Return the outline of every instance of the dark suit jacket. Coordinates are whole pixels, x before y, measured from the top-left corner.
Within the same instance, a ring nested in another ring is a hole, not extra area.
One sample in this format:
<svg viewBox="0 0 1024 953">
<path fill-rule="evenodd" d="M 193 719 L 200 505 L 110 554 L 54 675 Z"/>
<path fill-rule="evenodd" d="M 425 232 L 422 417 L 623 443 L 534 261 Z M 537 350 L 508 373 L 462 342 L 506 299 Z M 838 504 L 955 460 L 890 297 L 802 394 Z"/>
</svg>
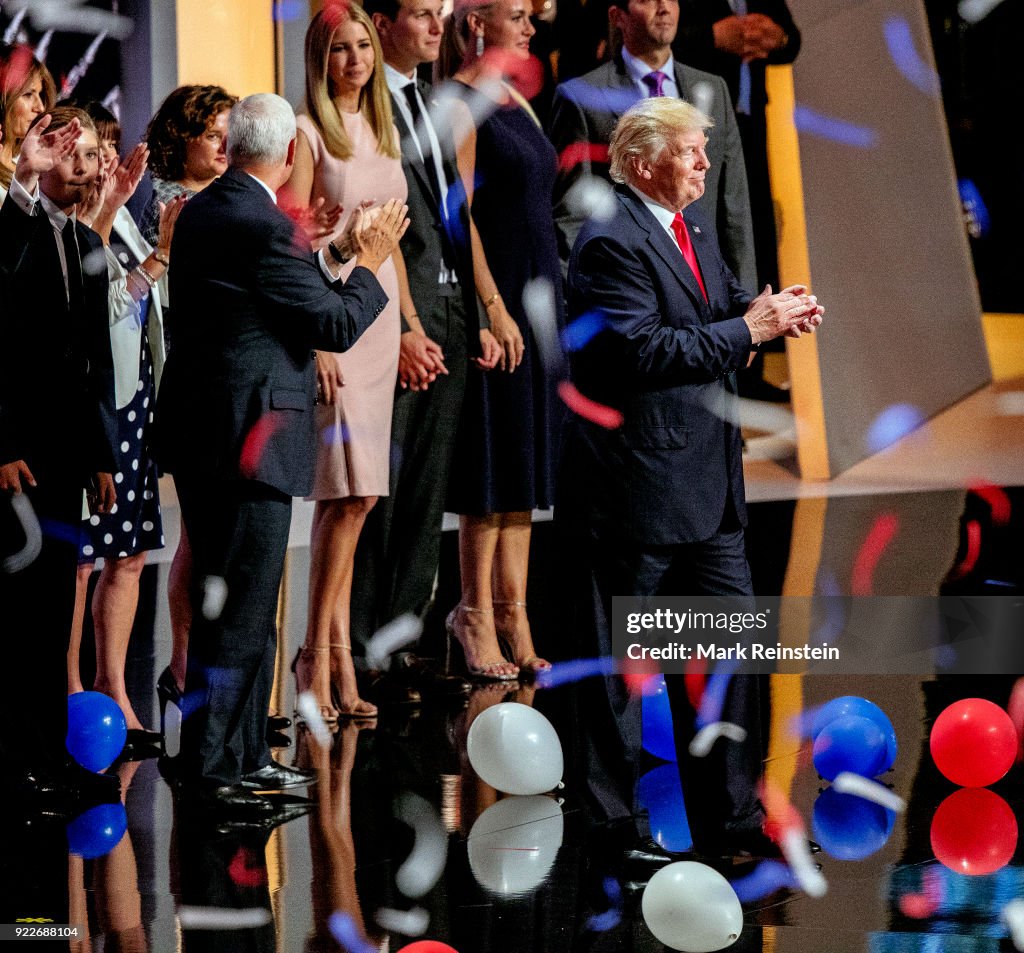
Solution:
<svg viewBox="0 0 1024 953">
<path fill-rule="evenodd" d="M 739 57 L 716 49 L 714 43 L 713 24 L 734 14 L 729 0 L 681 0 L 679 32 L 673 45 L 674 56 L 682 62 L 725 79 L 734 104 L 738 94 L 741 61 Z M 785 0 L 747 0 L 748 12 L 764 14 L 778 24 L 789 37 L 785 46 L 771 54 L 767 60 L 756 60 L 751 63 L 751 117 L 760 124 L 764 124 L 764 110 L 767 102 L 765 71 L 767 65 L 792 63 L 800 52 L 801 36 Z"/>
<path fill-rule="evenodd" d="M 158 408 L 159 460 L 166 469 L 204 478 L 229 479 L 240 477 L 259 481 L 292 496 L 304 495 L 311 490 L 317 438 L 313 416 L 317 380 L 310 350 L 343 351 L 350 347 L 383 309 L 388 300 L 375 277 L 368 269 L 356 268 L 345 284 L 327 282 L 309 248 L 309 243 L 256 180 L 233 167 L 185 205 L 176 226 L 172 250 L 171 288 L 175 314 L 174 343 L 166 366 Z"/>
<path fill-rule="evenodd" d="M 733 400 L 729 376 L 746 364 L 752 341 L 742 316 L 750 299 L 726 266 L 708 229 L 691 206 L 686 215 L 709 297 L 706 303 L 676 244 L 632 190 L 620 185 L 616 190 L 617 215 L 610 222 L 587 222 L 580 234 L 569 262 L 569 307 L 571 319 L 596 309 L 605 319 L 606 327 L 571 357 L 572 380 L 585 396 L 624 413 L 623 426 L 610 431 L 577 417 L 572 421 L 564 457 L 571 467 L 574 495 L 580 494 L 584 510 L 610 522 L 624 536 L 643 545 L 665 545 L 703 541 L 718 530 L 730 490 L 741 522 L 745 524 L 740 429 L 727 422 Z"/>
<path fill-rule="evenodd" d="M 606 149 L 618 120 L 627 109 L 642 98 L 624 66 L 620 57 L 578 78 L 558 85 L 553 102 L 549 135 L 560 155 L 560 171 L 555 190 L 555 216 L 563 259 L 567 259 L 585 219 L 566 201 L 569 191 L 588 171 L 608 180 Z M 681 97 L 691 102 L 696 83 L 707 83 L 713 91 L 709 117 L 714 121 L 707 149 L 710 165 L 706 178 L 706 192 L 695 208 L 716 227 L 726 261 L 745 289 L 754 290 L 757 282 L 747 176 L 739 133 L 730 98 L 722 79 L 675 62 L 675 78 Z M 604 158 L 586 158 L 571 164 L 563 153 L 575 144 L 603 147 Z"/>
<path fill-rule="evenodd" d="M 442 129 L 435 128 L 442 151 L 442 166 L 450 185 L 447 206 L 453 220 L 449 222 L 442 214 L 430 184 L 428 173 L 399 107 L 393 106 L 394 121 L 400 136 L 403 170 L 407 178 L 410 227 L 400 241 L 413 300 L 418 309 L 426 307 L 419 303 L 437 296 L 442 250 L 449 265 L 455 267 L 467 317 L 466 338 L 468 354 L 480 354 L 479 328 L 489 326 L 485 315 L 482 322 L 473 278 L 472 257 L 469 236 L 469 214 L 461 179 L 456 166 L 453 144 Z M 429 110 L 432 102 L 432 89 L 429 83 L 418 81 L 420 95 Z"/>
<path fill-rule="evenodd" d="M 100 237 L 83 225 L 76 225 L 76 235 L 83 262 L 83 286 L 72 305 L 68 303 L 52 225 L 40 206 L 34 216 L 27 215 L 12 199 L 5 199 L 0 214 L 0 464 L 24 459 L 38 480 L 52 478 L 51 474 L 78 486 L 94 472 L 113 472 L 117 436 L 107 300 L 107 273 Z M 99 260 L 99 268 L 90 267 L 90 261 Z"/>
</svg>

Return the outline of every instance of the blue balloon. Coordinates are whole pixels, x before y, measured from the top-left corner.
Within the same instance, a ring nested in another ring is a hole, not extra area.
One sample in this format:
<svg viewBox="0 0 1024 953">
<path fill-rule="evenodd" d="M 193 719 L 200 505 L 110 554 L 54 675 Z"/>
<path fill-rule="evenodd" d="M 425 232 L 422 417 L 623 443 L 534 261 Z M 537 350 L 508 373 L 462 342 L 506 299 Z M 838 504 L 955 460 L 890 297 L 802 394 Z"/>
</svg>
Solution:
<svg viewBox="0 0 1024 953">
<path fill-rule="evenodd" d="M 886 739 L 884 733 L 875 723 L 864 717 L 853 715 L 845 715 L 832 721 L 818 734 L 813 746 L 813 763 L 819 775 L 830 781 L 842 772 L 847 771 L 872 779 L 881 772 L 886 755 Z"/>
<path fill-rule="evenodd" d="M 100 804 L 82 813 L 67 825 L 66 831 L 70 852 L 86 859 L 93 859 L 106 855 L 120 842 L 127 829 L 127 817 L 124 805 L 120 802 Z"/>
<path fill-rule="evenodd" d="M 832 788 L 827 788 L 819 796 L 814 805 L 812 821 L 813 836 L 827 854 L 838 860 L 860 860 L 874 854 L 885 845 L 893 830 L 895 821 L 895 813 L 875 803 L 854 795 L 838 792 Z"/>
<path fill-rule="evenodd" d="M 100 692 L 86 691 L 68 696 L 68 732 L 66 740 L 66 747 L 69 753 L 83 768 L 98 773 L 109 767 L 120 754 L 124 746 L 127 734 L 125 717 L 118 705 L 108 696 Z"/>
<path fill-rule="evenodd" d="M 896 760 L 898 749 L 896 734 L 890 719 L 880 707 L 867 699 L 855 696 L 842 696 L 828 702 L 815 712 L 811 726 L 811 738 L 815 739 L 828 724 L 837 718 L 848 715 L 860 716 L 874 722 L 886 737 L 886 756 L 878 773 L 889 770 Z"/>
<path fill-rule="evenodd" d="M 645 692 L 642 697 L 642 747 L 656 757 L 673 762 L 677 760 L 672 717 L 666 684 L 663 676 L 658 676 L 655 691 Z"/>
<path fill-rule="evenodd" d="M 647 808 L 651 835 L 666 850 L 674 852 L 688 851 L 692 846 L 693 841 L 688 823 L 678 767 L 674 764 L 664 764 L 646 773 L 639 781 L 638 798 L 640 805 Z"/>
</svg>

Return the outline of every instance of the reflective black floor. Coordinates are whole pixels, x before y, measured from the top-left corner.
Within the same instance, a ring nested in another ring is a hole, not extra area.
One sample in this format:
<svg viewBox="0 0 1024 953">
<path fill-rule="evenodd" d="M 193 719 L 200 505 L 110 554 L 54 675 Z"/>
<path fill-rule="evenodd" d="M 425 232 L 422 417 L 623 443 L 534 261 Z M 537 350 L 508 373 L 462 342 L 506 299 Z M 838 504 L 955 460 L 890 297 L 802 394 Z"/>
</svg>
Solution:
<svg viewBox="0 0 1024 953">
<path fill-rule="evenodd" d="M 128 823 L 123 837 L 111 814 L 67 832 L 76 850 L 70 868 L 71 921 L 89 924 L 90 939 L 71 945 L 76 950 L 318 950 L 444 952 L 663 950 L 640 910 L 644 888 L 656 867 L 624 859 L 586 793 L 586 684 L 575 683 L 548 690 L 521 685 L 478 688 L 464 705 L 385 708 L 375 726 L 343 725 L 325 751 L 300 730 L 278 758 L 319 770 L 314 813 L 269 831 L 221 830 L 176 817 L 171 792 L 154 760 L 120 766 Z M 1011 900 L 1024 895 L 1024 865 L 1016 823 L 1024 804 L 1024 770 L 1019 763 L 991 789 L 960 789 L 937 773 L 927 746 L 931 723 L 952 701 L 974 695 L 1007 706 L 1016 678 L 1012 674 L 987 677 L 896 676 L 834 677 L 773 676 L 766 776 L 790 800 L 823 850 L 817 857 L 829 889 L 820 899 L 801 892 L 778 862 L 714 862 L 743 898 L 741 935 L 730 948 L 747 951 L 991 951 L 1014 949 L 1002 912 Z M 1024 492 L 978 489 L 753 505 L 747 538 L 758 593 L 808 594 L 822 587 L 882 594 L 1021 593 L 1024 583 L 1021 537 Z M 905 812 L 894 816 L 873 803 L 837 794 L 816 776 L 807 745 L 786 730 L 793 716 L 839 695 L 868 696 L 886 711 L 895 728 L 900 750 L 894 768 L 880 778 L 908 803 Z M 465 750 L 470 724 L 490 707 L 506 701 L 520 702 L 547 716 L 558 733 L 565 762 L 562 788 L 550 795 L 508 797 L 498 793 L 474 773 Z M 166 565 L 149 567 L 130 664 L 137 712 L 156 711 L 148 692 L 169 654 L 165 599 Z M 686 848 L 689 834 L 675 765 L 645 754 L 639 797 L 653 832 L 669 850 Z M 556 621 L 559 573 L 551 558 L 551 523 L 535 526 L 529 602 L 539 650 L 553 659 L 565 658 Z M 283 657 L 303 636 L 307 551 L 290 552 L 282 635 Z M 442 610 L 455 603 L 454 536 L 448 535 L 431 638 L 437 637 Z M 693 930 L 713 931 L 726 915 L 725 907 L 709 897 Z M 290 713 L 294 688 L 282 680 L 278 707 Z M 30 840 L 6 849 L 34 850 Z"/>
</svg>

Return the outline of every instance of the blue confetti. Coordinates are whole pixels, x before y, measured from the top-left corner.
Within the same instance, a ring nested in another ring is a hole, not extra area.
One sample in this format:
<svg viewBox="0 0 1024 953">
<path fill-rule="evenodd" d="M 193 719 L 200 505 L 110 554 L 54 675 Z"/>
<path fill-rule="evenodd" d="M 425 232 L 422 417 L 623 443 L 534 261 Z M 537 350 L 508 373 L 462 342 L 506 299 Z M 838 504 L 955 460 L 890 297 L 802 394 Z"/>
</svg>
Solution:
<svg viewBox="0 0 1024 953">
<path fill-rule="evenodd" d="M 280 22 L 286 22 L 298 19 L 306 13 L 305 5 L 299 0 L 280 0 L 275 5 L 273 20 Z"/>
<path fill-rule="evenodd" d="M 593 310 L 587 312 L 567 325 L 561 335 L 561 340 L 564 350 L 568 352 L 579 351 L 597 334 L 607 326 L 607 321 L 602 311 Z"/>
<path fill-rule="evenodd" d="M 377 947 L 368 942 L 351 915 L 342 911 L 336 911 L 328 918 L 328 927 L 332 936 L 346 953 L 379 953 Z"/>
<path fill-rule="evenodd" d="M 886 42 L 890 56 L 900 73 L 913 85 L 922 92 L 936 97 L 940 91 L 940 83 L 937 73 L 920 55 L 915 44 L 910 24 L 904 17 L 890 16 L 885 22 L 883 29 Z"/>
<path fill-rule="evenodd" d="M 958 186 L 960 197 L 967 224 L 968 231 L 972 238 L 981 238 L 987 235 L 991 227 L 991 219 L 987 208 L 977 187 L 973 181 L 968 179 L 959 179 Z"/>
<path fill-rule="evenodd" d="M 858 125 L 819 113 L 805 106 L 797 105 L 794 109 L 793 118 L 796 128 L 801 132 L 857 148 L 869 149 L 877 147 L 879 137 L 877 131 L 872 128 Z"/>
<path fill-rule="evenodd" d="M 777 860 L 766 860 L 758 865 L 750 874 L 730 883 L 741 903 L 757 901 L 782 888 L 794 888 L 800 887 L 793 873 L 785 863 Z"/>
<path fill-rule="evenodd" d="M 875 453 L 892 444 L 920 426 L 925 420 L 923 413 L 915 406 L 908 404 L 894 404 L 884 409 L 869 426 L 866 436 L 866 444 L 870 452 Z"/>
<path fill-rule="evenodd" d="M 556 663 L 549 669 L 539 673 L 536 680 L 539 687 L 550 688 L 565 684 L 573 683 L 589 677 L 613 675 L 617 672 L 617 660 L 611 656 L 595 658 L 580 659 Z"/>
<path fill-rule="evenodd" d="M 708 679 L 702 696 L 696 720 L 696 724 L 698 729 L 714 723 L 720 721 L 730 680 L 738 666 L 738 660 L 729 660 L 719 665 Z"/>
</svg>

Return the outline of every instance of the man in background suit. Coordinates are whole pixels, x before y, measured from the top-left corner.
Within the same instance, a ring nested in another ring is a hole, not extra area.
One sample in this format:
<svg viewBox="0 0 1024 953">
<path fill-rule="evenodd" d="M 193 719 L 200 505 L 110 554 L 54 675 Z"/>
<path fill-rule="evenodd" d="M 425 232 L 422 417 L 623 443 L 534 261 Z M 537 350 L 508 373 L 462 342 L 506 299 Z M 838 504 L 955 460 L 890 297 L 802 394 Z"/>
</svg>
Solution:
<svg viewBox="0 0 1024 953">
<path fill-rule="evenodd" d="M 108 329 L 106 267 L 89 268 L 89 258 L 102 260 L 102 240 L 77 219 L 76 206 L 89 196 L 99 171 L 99 147 L 94 124 L 81 109 L 61 108 L 37 120 L 24 141 L 10 191 L 0 210 L 0 514 L 0 597 L 6 661 L 12 676 L 0 696 L 0 763 L 5 790 L 20 798 L 61 810 L 89 800 L 117 799 L 118 780 L 89 773 L 67 759 L 66 657 L 74 597 L 83 489 L 91 483 L 93 512 L 108 512 L 114 503 L 114 419 L 113 368 Z M 14 515 L 27 499 L 41 527 L 41 547 L 31 563 L 9 558 L 29 544 Z"/>
<path fill-rule="evenodd" d="M 722 79 L 673 60 L 672 47 L 679 22 L 679 0 L 614 0 L 608 12 L 610 26 L 621 36 L 622 44 L 615 58 L 583 76 L 560 85 L 555 92 L 549 134 L 560 155 L 560 173 L 556 186 L 555 215 L 564 261 L 588 215 L 579 190 L 590 174 L 609 180 L 606 150 L 617 122 L 630 106 L 646 97 L 672 96 L 693 102 L 700 97 L 716 128 L 707 148 L 711 162 L 704 196 L 697 205 L 703 215 L 717 230 L 719 243 L 726 261 L 744 289 L 751 292 L 757 286 L 748 187 L 741 142 L 728 91 Z"/>
<path fill-rule="evenodd" d="M 276 649 L 276 607 L 289 530 L 292 496 L 308 494 L 312 486 L 316 435 L 314 420 L 316 378 L 311 350 L 345 351 L 383 310 L 387 300 L 374 274 L 394 248 L 404 228 L 405 207 L 392 201 L 370 222 L 360 209 L 347 239 L 354 243 L 357 266 L 343 286 L 321 273 L 328 266 L 333 279 L 347 254 L 335 245 L 316 262 L 306 238 L 277 206 L 275 192 L 291 177 L 295 145 L 295 116 L 285 100 L 272 94 L 256 94 L 233 106 L 228 123 L 229 170 L 185 207 L 175 229 L 171 283 L 180 320 L 174 348 L 167 363 L 158 412 L 162 464 L 172 472 L 194 556 L 194 624 L 189 643 L 181 757 L 184 788 L 208 807 L 271 815 L 274 805 L 250 792 L 307 784 L 312 775 L 276 764 L 264 739 Z"/>
<path fill-rule="evenodd" d="M 704 194 L 709 162 L 705 147 L 709 118 L 681 99 L 653 98 L 640 101 L 621 118 L 610 145 L 611 175 L 616 182 L 614 218 L 586 223 L 569 258 L 569 318 L 593 311 L 603 316 L 604 328 L 571 357 L 571 378 L 584 397 L 622 412 L 622 425 L 612 430 L 577 416 L 570 422 L 564 448 L 556 514 L 574 550 L 566 565 L 573 575 L 578 631 L 597 633 L 589 654 L 611 654 L 611 598 L 616 595 L 702 595 L 752 597 L 753 591 L 744 546 L 745 507 L 740 434 L 732 413 L 734 372 L 746 364 L 754 347 L 782 335 L 814 330 L 823 311 L 801 286 L 750 298 L 727 267 L 705 220 L 690 208 Z M 733 678 L 721 718 L 747 727 L 748 743 L 730 747 L 721 772 L 709 779 L 707 767 L 682 777 L 690 823 L 698 849 L 763 847 L 763 811 L 754 791 L 760 770 L 758 678 Z M 637 705 L 617 678 L 611 678 L 603 705 L 593 707 L 594 718 L 605 721 L 604 744 L 593 751 L 595 781 L 618 789 L 618 802 L 628 815 L 636 779 Z M 685 742 L 685 694 L 679 683 L 669 687 L 678 739 Z M 597 789 L 594 798 L 604 805 L 616 799 Z"/>
<path fill-rule="evenodd" d="M 442 0 L 367 0 L 365 6 L 379 33 L 408 188 L 410 226 L 400 243 L 417 314 L 403 314 L 399 371 L 392 421 L 393 450 L 389 496 L 381 498 L 367 519 L 356 551 L 351 630 L 354 644 L 364 646 L 376 628 L 405 613 L 423 614 L 430 603 L 440 556 L 442 523 L 449 470 L 464 392 L 468 362 L 472 357 L 484 369 L 495 366 L 499 348 L 476 296 L 470 245 L 471 223 L 455 159 L 455 149 L 448 127 L 436 127 L 429 114 L 433 101 L 430 85 L 417 78 L 417 66 L 437 60 L 443 31 Z M 404 656 L 396 674 L 414 689 L 462 692 L 465 681 L 438 677 L 414 659 Z"/>
</svg>

